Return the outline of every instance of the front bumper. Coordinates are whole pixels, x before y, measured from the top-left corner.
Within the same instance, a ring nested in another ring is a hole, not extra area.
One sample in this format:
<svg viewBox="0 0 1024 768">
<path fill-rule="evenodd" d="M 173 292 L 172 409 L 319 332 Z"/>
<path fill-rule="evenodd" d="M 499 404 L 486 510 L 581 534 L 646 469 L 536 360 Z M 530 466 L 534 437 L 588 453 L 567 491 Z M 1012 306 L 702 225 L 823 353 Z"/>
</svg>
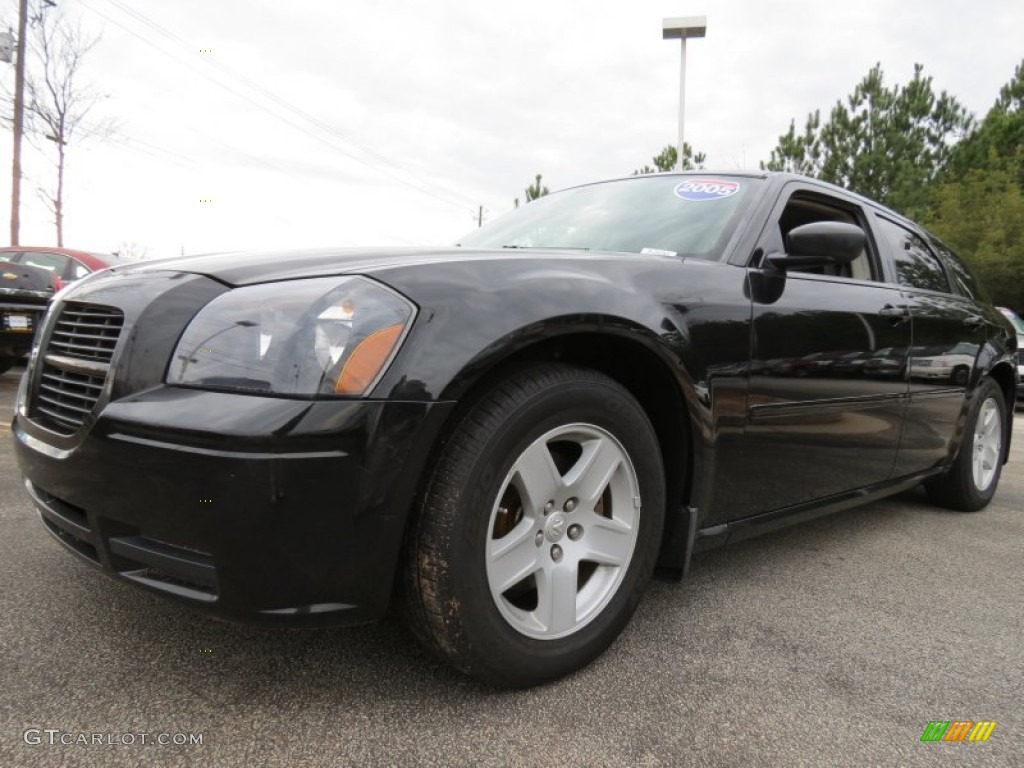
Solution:
<svg viewBox="0 0 1024 768">
<path fill-rule="evenodd" d="M 356 623 L 378 619 L 387 608 L 406 518 L 430 444 L 448 408 L 430 403 L 296 401 L 164 388 L 107 405 L 84 440 L 69 450 L 19 412 L 12 426 L 17 457 L 29 492 L 48 531 L 73 552 L 109 574 L 226 617 L 244 621 L 297 624 Z"/>
<path fill-rule="evenodd" d="M 19 392 L 12 432 L 16 455 L 28 490 L 47 530 L 73 552 L 111 575 L 231 619 L 288 624 L 354 623 L 377 619 L 387 608 L 406 520 L 431 450 L 452 404 L 418 400 L 303 399 L 205 391 L 164 385 L 167 363 L 185 327 L 200 308 L 229 288 L 209 278 L 170 271 L 126 276 L 98 273 L 76 284 L 47 314 Z"/>
</svg>

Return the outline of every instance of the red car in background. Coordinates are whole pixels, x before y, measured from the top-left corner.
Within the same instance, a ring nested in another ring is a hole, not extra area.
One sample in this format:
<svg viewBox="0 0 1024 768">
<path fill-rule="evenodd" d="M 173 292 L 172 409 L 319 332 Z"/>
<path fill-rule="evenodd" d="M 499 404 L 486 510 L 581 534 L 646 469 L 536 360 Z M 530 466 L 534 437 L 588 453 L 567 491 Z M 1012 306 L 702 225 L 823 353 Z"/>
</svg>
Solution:
<svg viewBox="0 0 1024 768">
<path fill-rule="evenodd" d="M 87 252 L 74 249 L 24 246 L 0 247 L 0 374 L 13 367 L 30 349 L 35 331 L 51 297 L 65 285 L 96 271 L 124 262 L 113 255 Z"/>
<path fill-rule="evenodd" d="M 52 247 L 26 246 L 0 247 L 0 261 L 4 261 L 40 267 L 54 273 L 58 279 L 60 287 L 94 272 L 125 261 L 111 254 L 88 252 L 75 249 Z"/>
</svg>

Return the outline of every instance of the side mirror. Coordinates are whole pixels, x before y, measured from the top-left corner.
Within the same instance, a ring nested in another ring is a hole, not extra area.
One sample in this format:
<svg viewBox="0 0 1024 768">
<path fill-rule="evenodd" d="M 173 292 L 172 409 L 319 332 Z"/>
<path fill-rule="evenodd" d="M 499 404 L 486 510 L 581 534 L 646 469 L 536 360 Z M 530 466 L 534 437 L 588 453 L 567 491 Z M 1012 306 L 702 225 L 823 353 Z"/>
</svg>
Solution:
<svg viewBox="0 0 1024 768">
<path fill-rule="evenodd" d="M 768 262 L 779 269 L 821 267 L 825 266 L 847 264 L 855 260 L 864 250 L 866 243 L 866 236 L 863 230 L 855 225 L 843 222 L 822 221 L 809 223 L 792 229 L 786 237 L 786 254 L 772 254 L 767 257 Z"/>
</svg>

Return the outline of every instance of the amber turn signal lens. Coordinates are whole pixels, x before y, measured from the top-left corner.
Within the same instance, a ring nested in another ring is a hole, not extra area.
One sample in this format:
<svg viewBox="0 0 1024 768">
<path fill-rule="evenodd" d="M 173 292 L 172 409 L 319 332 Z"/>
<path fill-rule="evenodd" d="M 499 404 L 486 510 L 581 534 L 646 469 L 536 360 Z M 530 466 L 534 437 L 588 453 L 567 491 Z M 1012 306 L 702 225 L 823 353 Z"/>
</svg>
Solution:
<svg viewBox="0 0 1024 768">
<path fill-rule="evenodd" d="M 343 367 L 335 387 L 335 393 L 357 395 L 363 393 L 380 371 L 398 341 L 404 327 L 404 324 L 396 324 L 377 331 L 367 337 L 358 344 Z"/>
</svg>

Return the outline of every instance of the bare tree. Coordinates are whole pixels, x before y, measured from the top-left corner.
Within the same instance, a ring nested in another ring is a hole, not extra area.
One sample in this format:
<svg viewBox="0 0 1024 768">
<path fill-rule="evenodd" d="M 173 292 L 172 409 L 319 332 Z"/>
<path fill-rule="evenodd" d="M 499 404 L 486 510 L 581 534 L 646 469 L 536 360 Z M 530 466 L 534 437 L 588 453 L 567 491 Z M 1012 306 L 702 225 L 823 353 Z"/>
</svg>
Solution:
<svg viewBox="0 0 1024 768">
<path fill-rule="evenodd" d="M 103 138 L 113 130 L 113 125 L 107 122 L 87 126 L 84 119 L 104 97 L 89 86 L 81 82 L 81 71 L 83 59 L 99 40 L 99 36 L 86 36 L 77 22 L 71 22 L 58 11 L 48 11 L 33 17 L 32 48 L 38 61 L 38 70 L 26 79 L 26 108 L 31 118 L 30 129 L 37 137 L 52 142 L 56 147 L 56 182 L 54 187 L 40 192 L 54 216 L 58 246 L 63 246 L 64 186 L 68 147 L 76 141 L 87 138 Z"/>
<path fill-rule="evenodd" d="M 132 261 L 142 260 L 148 258 L 149 254 L 149 247 L 134 241 L 121 241 L 118 248 L 110 252 L 115 256 Z"/>
</svg>

